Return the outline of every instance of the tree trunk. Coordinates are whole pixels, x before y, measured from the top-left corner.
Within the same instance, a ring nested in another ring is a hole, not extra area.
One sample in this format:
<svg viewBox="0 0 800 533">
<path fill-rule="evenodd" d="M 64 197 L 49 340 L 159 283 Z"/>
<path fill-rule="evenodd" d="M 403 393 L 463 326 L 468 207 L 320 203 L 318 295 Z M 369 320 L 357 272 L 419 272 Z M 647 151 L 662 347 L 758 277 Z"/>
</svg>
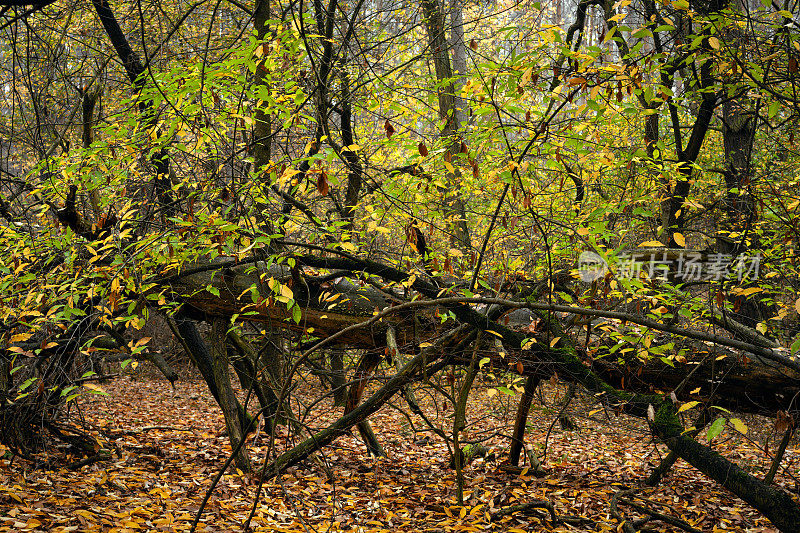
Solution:
<svg viewBox="0 0 800 533">
<path fill-rule="evenodd" d="M 457 134 L 458 129 L 455 88 L 452 80 L 453 74 L 448 51 L 449 47 L 445 35 L 445 18 L 440 0 L 422 0 L 422 8 L 431 51 L 439 87 L 438 91 L 439 117 L 445 123 L 440 135 L 447 144 L 446 160 L 450 160 L 461 151 L 461 142 Z M 451 228 L 451 244 L 465 250 L 471 247 L 469 232 L 466 217 L 466 203 L 458 192 L 459 188 L 459 173 L 448 171 L 446 175 L 447 187 L 442 191 L 446 207 L 446 212 Z"/>
<path fill-rule="evenodd" d="M 258 179 L 265 180 L 269 178 L 262 175 L 265 167 L 270 162 L 272 137 L 271 116 L 260 107 L 256 107 L 254 114 L 253 136 L 251 144 L 254 172 Z M 257 40 L 264 42 L 263 46 L 268 47 L 269 43 L 266 39 L 268 35 L 268 22 L 271 17 L 271 11 L 270 0 L 256 0 L 253 19 Z M 268 53 L 264 52 L 263 58 L 255 70 L 254 86 L 269 87 L 268 80 L 269 74 L 265 66 Z"/>
<path fill-rule="evenodd" d="M 175 330 L 173 331 L 186 351 L 187 355 L 199 370 L 211 393 L 217 403 L 222 407 L 220 391 L 215 378 L 211 355 L 206 344 L 200 334 L 194 321 L 186 317 L 179 316 L 175 317 Z M 235 398 L 240 427 L 248 427 L 250 423 L 250 417 L 246 410 Z"/>
<path fill-rule="evenodd" d="M 524 437 L 528 415 L 535 391 L 540 381 L 539 376 L 531 376 L 526 379 L 523 393 L 519 400 L 509 454 L 509 463 L 515 466 L 518 466 L 521 451 L 524 445 Z"/>
<path fill-rule="evenodd" d="M 236 353 L 231 356 L 231 363 L 239 378 L 240 383 L 245 390 L 251 390 L 255 393 L 261 407 L 264 411 L 262 416 L 267 423 L 267 427 L 272 427 L 272 423 L 281 423 L 277 417 L 279 411 L 277 395 L 270 384 L 259 378 L 260 373 L 259 369 L 258 354 L 236 331 L 232 330 L 228 333 L 228 339 Z"/>
<path fill-rule="evenodd" d="M 339 406 L 344 406 L 347 402 L 347 397 L 346 378 L 344 368 L 344 350 L 339 348 L 334 348 L 329 351 L 329 364 L 331 372 L 331 377 L 330 381 L 332 385 L 334 397 L 334 405 Z"/>
<path fill-rule="evenodd" d="M 466 410 L 469 393 L 471 389 L 477 374 L 480 369 L 478 365 L 479 355 L 478 349 L 483 333 L 479 333 L 474 345 L 472 357 L 462 384 L 461 385 L 454 408 L 453 427 L 453 457 L 456 470 L 457 484 L 457 504 L 463 506 L 464 504 L 464 484 L 463 467 L 465 458 L 460 445 L 460 433 L 466 428 Z"/>
<path fill-rule="evenodd" d="M 138 54 L 132 49 L 107 0 L 92 0 L 92 4 L 116 52 L 126 71 L 135 93 L 139 93 L 143 87 L 146 80 L 144 74 L 146 70 Z M 154 183 L 159 202 L 163 205 L 170 205 L 173 200 L 171 190 L 169 153 L 164 148 L 154 151 L 150 157 L 150 161 L 154 168 L 156 176 Z M 161 137 L 157 114 L 153 112 L 152 102 L 141 100 L 139 107 L 146 125 L 155 128 L 157 138 Z"/>
<path fill-rule="evenodd" d="M 381 360 L 381 356 L 375 352 L 371 351 L 367 351 L 359 361 L 356 367 L 353 383 L 350 388 L 345 409 L 345 414 L 353 411 L 360 402 L 367 384 L 371 376 L 374 372 Z M 357 425 L 360 434 L 367 447 L 370 454 L 375 456 L 384 457 L 385 453 L 380 443 L 374 433 L 368 420 L 361 420 Z"/>
<path fill-rule="evenodd" d="M 245 437 L 241 420 L 238 414 L 238 402 L 231 384 L 228 366 L 227 348 L 226 339 L 229 320 L 222 318 L 214 318 L 211 324 L 211 356 L 213 376 L 219 392 L 219 404 L 222 409 L 232 449 L 238 451 L 235 456 L 235 465 L 244 472 L 248 472 L 252 470 L 250 461 L 244 446 L 238 446 Z"/>
<path fill-rule="evenodd" d="M 658 409 L 652 422 L 653 432 L 666 444 L 668 448 L 690 464 L 716 481 L 764 514 L 770 521 L 782 531 L 787 533 L 800 531 L 800 508 L 790 495 L 782 490 L 765 483 L 752 476 L 714 451 L 684 434 L 684 429 L 674 412 L 673 406 L 666 402 Z"/>
<path fill-rule="evenodd" d="M 755 115 L 750 109 L 753 105 L 746 98 L 742 97 L 738 99 L 726 101 L 723 105 L 723 144 L 727 169 L 725 173 L 726 193 L 724 204 L 726 217 L 725 223 L 718 235 L 718 248 L 721 253 L 738 254 L 747 249 L 744 240 L 752 226 L 755 215 L 755 202 L 751 192 L 751 183 L 752 175 L 751 160 L 752 150 L 756 132 Z"/>
</svg>

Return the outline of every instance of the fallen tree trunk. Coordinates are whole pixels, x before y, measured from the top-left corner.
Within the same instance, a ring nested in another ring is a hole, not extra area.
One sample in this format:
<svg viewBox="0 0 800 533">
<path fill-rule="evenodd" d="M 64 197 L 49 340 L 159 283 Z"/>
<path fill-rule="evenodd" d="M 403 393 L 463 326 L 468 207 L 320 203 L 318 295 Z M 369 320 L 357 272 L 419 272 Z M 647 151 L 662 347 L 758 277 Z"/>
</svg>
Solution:
<svg viewBox="0 0 800 533">
<path fill-rule="evenodd" d="M 701 341 L 715 343 L 731 348 L 744 349 L 755 356 L 753 360 L 762 368 L 779 369 L 790 382 L 782 382 L 786 387 L 796 387 L 798 363 L 779 350 L 661 323 L 651 319 L 619 313 L 485 298 L 465 298 L 442 297 L 442 290 L 432 283 L 385 265 L 352 257 L 338 258 L 304 256 L 295 260 L 309 267 L 358 271 L 380 276 L 389 282 L 406 283 L 411 289 L 431 300 L 402 303 L 396 306 L 397 316 L 402 317 L 401 312 L 418 307 L 445 307 L 464 328 L 487 331 L 502 341 L 503 345 L 516 354 L 518 365 L 513 361 L 504 361 L 502 368 L 508 369 L 507 363 L 524 375 L 545 377 L 556 371 L 561 379 L 579 384 L 602 400 L 629 414 L 649 419 L 653 432 L 676 454 L 756 508 L 783 531 L 800 531 L 800 509 L 786 493 L 755 478 L 706 446 L 695 441 L 684 434 L 669 392 L 680 393 L 688 389 L 691 378 L 703 374 L 694 369 L 685 373 L 679 387 L 656 394 L 648 392 L 631 392 L 615 387 L 594 370 L 595 362 L 580 353 L 568 338 L 558 337 L 556 347 L 549 343 L 553 313 L 563 311 L 622 319 L 645 327 Z M 375 394 L 328 427 L 280 456 L 264 469 L 264 478 L 269 479 L 288 467 L 303 460 L 316 450 L 330 443 L 352 426 L 364 420 L 416 376 L 427 360 L 428 348 L 423 348 L 415 358 L 393 377 Z M 538 319 L 546 321 L 547 338 L 542 341 L 528 338 L 527 334 L 505 326 L 473 307 L 476 303 L 547 310 L 536 315 Z M 353 324 L 372 327 L 391 315 L 393 309 L 376 306 L 378 313 L 360 322 L 348 321 L 351 325 L 336 332 L 333 338 L 353 338 L 349 334 L 360 327 Z M 710 375 L 716 398 L 725 398 L 729 393 L 727 379 L 733 371 L 722 376 Z M 426 373 L 433 373 L 447 364 L 468 357 L 455 353 L 429 366 Z M 782 404 L 782 393 L 773 394 L 774 403 Z M 742 408 L 753 408 L 753 402 L 741 403 Z M 653 416 L 654 406 L 658 406 L 657 415 Z M 791 395 L 784 401 L 791 402 Z"/>
<path fill-rule="evenodd" d="M 751 475 L 713 450 L 684 434 L 684 429 L 676 415 L 673 406 L 664 401 L 651 421 L 651 426 L 654 432 L 667 446 L 671 451 L 763 513 L 769 520 L 783 532 L 800 532 L 800 507 L 788 493 Z"/>
<path fill-rule="evenodd" d="M 186 302 L 208 314 L 228 316 L 250 312 L 246 320 L 269 322 L 273 326 L 298 331 L 312 330 L 321 339 L 338 333 L 336 343 L 358 348 L 385 349 L 387 326 L 392 325 L 398 345 L 405 352 L 416 353 L 419 337 L 424 341 L 440 332 L 442 324 L 436 315 L 444 308 L 450 308 L 460 321 L 484 329 L 493 321 L 486 313 L 477 311 L 473 305 L 493 304 L 514 311 L 503 318 L 509 332 L 503 340 L 508 347 L 506 360 L 495 356 L 492 367 L 516 372 L 517 361 L 522 365 L 521 375 L 547 377 L 554 371 L 547 367 L 547 359 L 517 348 L 526 335 L 520 331 L 541 318 L 536 311 L 550 309 L 548 320 L 555 320 L 553 312 L 569 312 L 638 324 L 644 328 L 659 329 L 674 335 L 690 335 L 694 343 L 689 347 L 693 356 L 685 363 L 675 362 L 674 369 L 654 357 L 645 363 L 635 358 L 620 365 L 616 356 L 608 357 L 601 352 L 590 357 L 582 354 L 581 363 L 590 367 L 614 388 L 640 392 L 671 391 L 683 385 L 676 393 L 683 400 L 709 400 L 714 393 L 714 402 L 725 408 L 770 416 L 790 408 L 791 400 L 800 390 L 800 363 L 788 357 L 783 350 L 694 330 L 688 330 L 635 315 L 609 311 L 477 297 L 468 300 L 473 306 L 441 295 L 442 289 L 421 278 L 415 279 L 411 287 L 432 300 L 420 303 L 416 324 L 413 314 L 403 309 L 365 327 L 356 327 L 371 318 L 375 312 L 390 309 L 403 295 L 383 292 L 369 286 L 361 286 L 343 279 L 303 277 L 304 289 L 294 294 L 302 313 L 299 323 L 291 319 L 292 311 L 266 297 L 254 304 L 251 298 L 239 298 L 258 282 L 258 276 L 265 272 L 285 281 L 293 278 L 290 269 L 256 261 L 245 263 L 230 261 L 199 266 L 167 279 L 175 292 L 192 295 L 183 297 Z M 298 256 L 296 262 L 312 267 L 379 276 L 389 282 L 402 283 L 410 279 L 408 273 L 368 260 Z M 718 344 L 727 348 L 724 359 L 712 352 Z M 538 351 L 548 352 L 547 339 L 543 339 Z M 207 290 L 211 286 L 219 292 L 219 298 Z M 693 395 L 687 393 L 700 388 L 700 392 Z"/>
</svg>

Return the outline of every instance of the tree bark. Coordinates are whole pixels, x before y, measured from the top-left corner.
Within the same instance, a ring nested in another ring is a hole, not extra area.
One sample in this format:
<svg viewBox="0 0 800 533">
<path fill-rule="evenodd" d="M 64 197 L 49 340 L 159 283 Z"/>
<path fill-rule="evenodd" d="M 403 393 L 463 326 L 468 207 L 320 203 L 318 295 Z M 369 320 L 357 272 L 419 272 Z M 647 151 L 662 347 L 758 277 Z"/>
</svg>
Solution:
<svg viewBox="0 0 800 533">
<path fill-rule="evenodd" d="M 331 373 L 331 377 L 330 381 L 333 389 L 334 399 L 334 405 L 339 406 L 344 406 L 347 402 L 347 396 L 346 379 L 344 369 L 344 350 L 340 348 L 336 347 L 329 351 L 329 362 Z"/>
<path fill-rule="evenodd" d="M 445 18 L 440 0 L 421 0 L 422 9 L 439 88 L 438 89 L 439 118 L 445 123 L 440 134 L 447 144 L 446 160 L 452 160 L 454 156 L 461 152 L 461 141 L 458 136 L 458 116 L 455 89 L 452 79 L 453 73 L 449 56 L 449 48 L 445 35 Z M 446 175 L 447 185 L 443 191 L 446 213 L 452 227 L 451 244 L 465 250 L 472 247 L 466 217 L 466 203 L 459 193 L 459 177 L 457 172 L 448 171 Z"/>
<path fill-rule="evenodd" d="M 219 395 L 219 404 L 222 409 L 232 449 L 238 450 L 235 456 L 235 465 L 244 472 L 250 472 L 252 469 L 250 461 L 244 446 L 238 446 L 245 437 L 241 420 L 238 414 L 238 402 L 231 384 L 229 375 L 226 339 L 229 320 L 222 318 L 214 318 L 211 324 L 211 353 L 212 371 Z"/>
<path fill-rule="evenodd" d="M 107 0 L 92 0 L 92 4 L 117 54 L 125 69 L 135 93 L 140 93 L 145 83 L 145 74 L 146 70 L 138 54 L 132 49 L 124 32 L 120 26 Z M 154 152 L 149 159 L 155 170 L 156 176 L 154 184 L 159 200 L 162 205 L 172 204 L 170 173 L 170 160 L 166 149 L 161 149 Z M 139 104 L 139 109 L 143 116 L 145 125 L 157 129 L 157 137 L 161 137 L 156 115 L 153 111 L 151 102 L 142 100 Z"/>
<path fill-rule="evenodd" d="M 509 453 L 509 463 L 515 466 L 518 466 L 521 451 L 524 445 L 524 437 L 528 415 L 535 391 L 540 381 L 539 376 L 529 376 L 526 380 L 522 395 L 519 400 L 511 442 Z"/>
<path fill-rule="evenodd" d="M 253 156 L 253 165 L 255 173 L 258 179 L 266 181 L 262 174 L 271 157 L 271 144 L 272 140 L 271 117 L 262 107 L 256 107 L 254 114 L 254 122 L 251 149 Z M 268 22 L 271 17 L 271 9 L 270 0 L 256 0 L 253 20 L 257 39 L 262 42 L 265 49 L 263 58 L 255 70 L 254 84 L 258 87 L 264 87 L 269 90 L 268 78 L 269 74 L 265 66 L 267 51 L 270 43 L 266 39 L 269 31 Z"/>
<path fill-rule="evenodd" d="M 673 451 L 681 458 L 716 481 L 764 514 L 772 523 L 782 531 L 787 533 L 800 531 L 800 508 L 790 495 L 782 490 L 766 484 L 743 470 L 714 451 L 684 434 L 684 429 L 674 412 L 674 406 L 664 401 L 651 422 L 654 433 Z"/>
<path fill-rule="evenodd" d="M 382 359 L 380 355 L 372 351 L 367 351 L 361 358 L 357 364 L 355 372 L 353 383 L 350 388 L 345 409 L 345 414 L 353 411 L 360 402 L 366 387 L 372 375 Z M 370 454 L 375 456 L 382 457 L 386 455 L 371 426 L 367 420 L 363 420 L 357 423 L 359 432 Z"/>
</svg>

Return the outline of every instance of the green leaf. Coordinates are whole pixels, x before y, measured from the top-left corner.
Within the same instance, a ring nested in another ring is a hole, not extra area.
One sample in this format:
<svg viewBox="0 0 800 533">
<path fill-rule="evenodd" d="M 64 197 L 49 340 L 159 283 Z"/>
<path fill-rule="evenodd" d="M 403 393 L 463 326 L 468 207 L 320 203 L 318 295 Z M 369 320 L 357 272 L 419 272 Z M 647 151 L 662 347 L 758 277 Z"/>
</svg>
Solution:
<svg viewBox="0 0 800 533">
<path fill-rule="evenodd" d="M 22 384 L 18 390 L 20 393 L 27 389 L 33 382 L 37 380 L 37 378 L 36 377 L 32 377 L 23 382 Z"/>
<path fill-rule="evenodd" d="M 710 427 L 707 433 L 706 437 L 709 442 L 720 434 L 727 420 L 723 417 L 720 417 L 714 421 Z"/>
<path fill-rule="evenodd" d="M 798 335 L 798 336 L 794 341 L 790 347 L 791 353 L 794 356 L 799 350 L 800 352 L 800 335 Z"/>
</svg>

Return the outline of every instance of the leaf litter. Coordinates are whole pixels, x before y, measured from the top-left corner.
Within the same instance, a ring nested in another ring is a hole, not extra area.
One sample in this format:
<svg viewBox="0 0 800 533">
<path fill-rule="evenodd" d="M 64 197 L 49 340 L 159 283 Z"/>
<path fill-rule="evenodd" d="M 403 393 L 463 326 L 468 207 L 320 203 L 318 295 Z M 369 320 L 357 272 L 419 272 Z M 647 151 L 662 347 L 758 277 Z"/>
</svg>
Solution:
<svg viewBox="0 0 800 533">
<path fill-rule="evenodd" d="M 369 458 L 357 432 L 339 439 L 320 455 L 335 475 L 332 481 L 314 460 L 289 469 L 280 477 L 265 484 L 251 525 L 252 531 L 276 532 L 327 531 L 381 532 L 398 531 L 621 531 L 621 522 L 609 513 L 610 500 L 617 491 L 636 488 L 666 453 L 664 446 L 654 444 L 642 422 L 575 401 L 569 414 L 577 419 L 580 429 L 566 432 L 553 422 L 563 388 L 548 383 L 541 394 L 547 405 L 534 403 L 525 440 L 540 457 L 546 448 L 545 475 L 538 478 L 504 464 L 516 400 L 503 394 L 489 396 L 487 387 L 478 384 L 470 396 L 467 431 L 461 441 L 484 439 L 492 452 L 465 467 L 465 506 L 455 506 L 456 483 L 446 442 L 432 434 L 414 431 L 405 415 L 387 406 L 369 418 L 388 456 L 384 458 Z M 109 396 L 85 395 L 79 400 L 81 417 L 111 456 L 76 468 L 80 459 L 53 449 L 37 463 L 0 454 L 0 531 L 101 532 L 188 531 L 213 478 L 231 451 L 221 413 L 202 380 L 179 381 L 174 391 L 165 380 L 138 375 L 120 378 L 104 386 Z M 679 519 L 701 531 L 776 532 L 761 515 L 680 460 L 657 488 L 639 488 L 633 502 Z M 222 477 L 203 512 L 197 531 L 240 531 L 252 507 L 258 477 L 233 470 Z M 771 464 L 757 435 L 746 438 L 731 431 L 717 439 L 716 449 L 760 476 Z M 539 508 L 503 516 L 499 509 L 538 500 L 551 501 L 558 516 L 585 517 L 583 522 L 552 524 L 547 510 Z M 419 401 L 432 420 L 448 433 L 453 410 L 422 395 Z M 250 438 L 249 455 L 258 464 L 263 464 L 270 436 L 262 431 Z M 321 403 L 309 418 L 317 428 L 335 420 L 343 410 Z M 795 472 L 800 457 L 793 443 L 786 452 L 783 472 Z M 635 508 L 620 502 L 619 511 L 629 522 L 645 516 Z M 279 451 L 300 440 L 280 428 L 277 441 Z M 776 480 L 789 490 L 797 489 L 792 477 L 779 474 Z M 651 521 L 652 531 L 676 531 L 673 526 Z M 426 427 L 411 414 L 417 431 Z M 307 394 L 323 393 L 309 386 Z M 394 405 L 406 407 L 398 397 Z"/>
</svg>

